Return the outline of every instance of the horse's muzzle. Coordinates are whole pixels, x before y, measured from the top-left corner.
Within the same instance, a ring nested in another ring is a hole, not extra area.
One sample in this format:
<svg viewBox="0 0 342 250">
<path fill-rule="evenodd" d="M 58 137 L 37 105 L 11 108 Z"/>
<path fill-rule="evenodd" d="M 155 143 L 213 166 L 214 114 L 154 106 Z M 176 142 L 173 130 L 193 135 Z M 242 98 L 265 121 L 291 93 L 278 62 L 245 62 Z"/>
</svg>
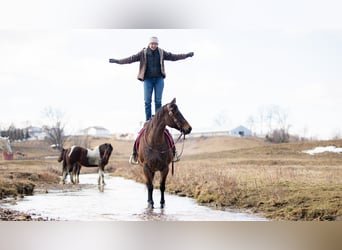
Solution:
<svg viewBox="0 0 342 250">
<path fill-rule="evenodd" d="M 186 126 L 188 127 L 184 127 L 181 132 L 185 135 L 190 134 L 192 129 L 192 127 L 190 126 Z"/>
</svg>

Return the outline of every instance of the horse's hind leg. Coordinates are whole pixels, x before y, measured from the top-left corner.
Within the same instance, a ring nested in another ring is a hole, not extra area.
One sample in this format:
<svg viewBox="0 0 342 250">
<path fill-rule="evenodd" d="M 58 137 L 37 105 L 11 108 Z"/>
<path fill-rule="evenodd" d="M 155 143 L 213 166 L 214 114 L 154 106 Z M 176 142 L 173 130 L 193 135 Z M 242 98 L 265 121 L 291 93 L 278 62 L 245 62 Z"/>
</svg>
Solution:
<svg viewBox="0 0 342 250">
<path fill-rule="evenodd" d="M 63 168 L 62 177 L 62 184 L 65 184 L 65 181 L 67 177 L 67 173 L 68 174 L 66 169 Z"/>
<path fill-rule="evenodd" d="M 75 176 L 74 178 L 75 174 L 74 176 L 72 169 L 69 173 L 70 177 L 70 182 L 73 184 L 75 184 Z"/>
<path fill-rule="evenodd" d="M 77 164 L 76 179 L 76 184 L 79 184 L 79 178 L 81 167 L 81 165 L 79 164 Z"/>
<path fill-rule="evenodd" d="M 169 169 L 167 167 L 167 169 L 161 172 L 160 190 L 161 194 L 161 201 L 160 199 L 161 208 L 164 208 L 165 206 L 164 191 L 165 193 L 166 180 L 168 173 Z"/>
<path fill-rule="evenodd" d="M 77 184 L 79 184 L 79 180 L 80 166 L 78 163 L 74 163 L 76 164 L 73 166 L 73 171 L 72 169 L 73 174 L 73 178 L 74 182 L 72 183 Z"/>
<path fill-rule="evenodd" d="M 152 172 L 145 164 L 143 171 L 144 169 L 144 173 L 146 180 L 146 184 L 148 191 L 148 208 L 154 208 L 153 193 L 153 186 L 154 172 Z"/>
<path fill-rule="evenodd" d="M 62 176 L 62 184 L 65 184 L 66 180 L 67 177 L 70 171 L 69 172 L 70 166 L 68 165 L 63 163 Z M 71 179 L 71 176 L 70 177 Z"/>
</svg>

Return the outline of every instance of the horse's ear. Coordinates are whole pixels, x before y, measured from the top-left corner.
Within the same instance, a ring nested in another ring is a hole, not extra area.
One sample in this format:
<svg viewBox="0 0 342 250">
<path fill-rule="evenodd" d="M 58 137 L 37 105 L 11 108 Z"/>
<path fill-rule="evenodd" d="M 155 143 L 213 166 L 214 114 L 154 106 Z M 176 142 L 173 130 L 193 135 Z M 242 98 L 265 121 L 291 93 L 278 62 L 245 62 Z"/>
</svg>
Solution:
<svg viewBox="0 0 342 250">
<path fill-rule="evenodd" d="M 176 103 L 176 98 L 173 98 L 173 99 L 170 104 L 172 105 Z"/>
</svg>

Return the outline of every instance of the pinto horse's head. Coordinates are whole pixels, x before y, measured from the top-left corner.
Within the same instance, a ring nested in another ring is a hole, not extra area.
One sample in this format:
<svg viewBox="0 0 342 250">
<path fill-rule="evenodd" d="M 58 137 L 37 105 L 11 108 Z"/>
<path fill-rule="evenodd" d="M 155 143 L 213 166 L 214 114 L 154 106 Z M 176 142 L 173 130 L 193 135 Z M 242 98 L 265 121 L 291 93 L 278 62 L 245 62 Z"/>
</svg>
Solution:
<svg viewBox="0 0 342 250">
<path fill-rule="evenodd" d="M 105 143 L 100 146 L 100 149 L 103 153 L 102 157 L 103 161 L 105 161 L 107 164 L 110 157 L 113 150 L 113 148 L 111 144 L 109 143 Z"/>
<path fill-rule="evenodd" d="M 60 155 L 57 161 L 60 162 L 64 160 L 64 156 L 67 150 L 67 149 L 62 148 L 61 151 Z"/>
<path fill-rule="evenodd" d="M 192 129 L 192 128 L 185 118 L 184 118 L 182 114 L 179 110 L 176 104 L 176 99 L 174 98 L 170 103 L 165 105 L 168 115 L 168 121 L 169 121 L 167 125 L 180 131 L 185 135 L 190 133 Z"/>
</svg>

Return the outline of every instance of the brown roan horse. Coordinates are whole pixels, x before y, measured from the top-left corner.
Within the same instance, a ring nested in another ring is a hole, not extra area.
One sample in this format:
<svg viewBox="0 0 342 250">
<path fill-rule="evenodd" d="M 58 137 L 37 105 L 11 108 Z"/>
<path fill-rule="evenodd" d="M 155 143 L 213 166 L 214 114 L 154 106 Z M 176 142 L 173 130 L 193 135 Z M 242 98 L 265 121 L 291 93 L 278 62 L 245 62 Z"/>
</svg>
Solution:
<svg viewBox="0 0 342 250">
<path fill-rule="evenodd" d="M 65 180 L 68 174 L 70 174 L 70 179 L 73 184 L 79 183 L 79 175 L 81 166 L 88 167 L 99 167 L 99 172 L 98 185 L 104 185 L 104 167 L 107 165 L 113 149 L 112 145 L 108 143 L 104 143 L 94 148 L 93 150 L 84 148 L 79 146 L 72 146 L 71 148 L 65 149 L 63 148 L 57 162 L 63 161 L 62 182 L 65 183 Z"/>
<path fill-rule="evenodd" d="M 160 171 L 161 177 L 160 181 L 161 201 L 160 199 L 161 208 L 164 208 L 165 204 L 164 194 L 166 181 L 169 170 L 169 165 L 172 161 L 173 155 L 172 149 L 164 132 L 166 126 L 177 129 L 184 135 L 191 133 L 192 128 L 180 112 L 176 104 L 176 99 L 173 99 L 171 102 L 161 107 L 151 119 L 145 125 L 145 129 L 144 134 L 139 138 L 138 161 L 143 168 L 144 174 L 148 191 L 148 208 L 154 208 L 153 193 L 153 180 L 156 171 Z"/>
</svg>

